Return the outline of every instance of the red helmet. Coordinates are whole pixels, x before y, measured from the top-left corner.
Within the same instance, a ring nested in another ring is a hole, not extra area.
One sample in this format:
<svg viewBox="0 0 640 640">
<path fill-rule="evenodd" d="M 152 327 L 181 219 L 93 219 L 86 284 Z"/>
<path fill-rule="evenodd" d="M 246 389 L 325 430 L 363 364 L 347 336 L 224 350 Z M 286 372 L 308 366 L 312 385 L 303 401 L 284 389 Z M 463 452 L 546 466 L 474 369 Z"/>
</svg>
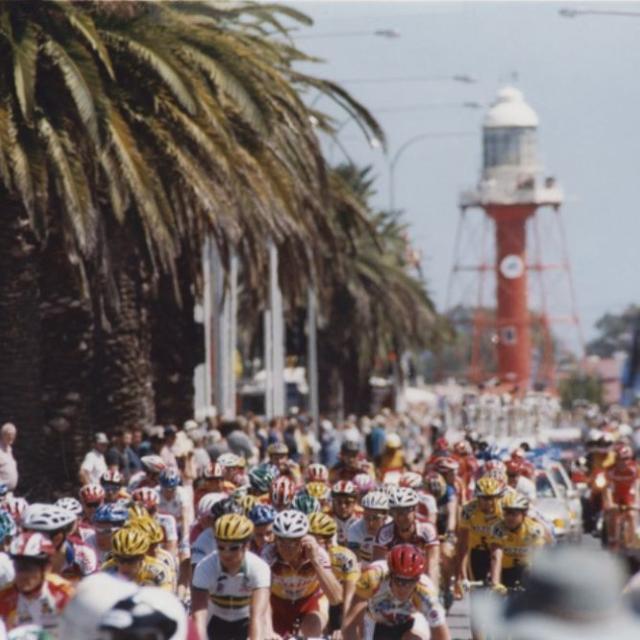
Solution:
<svg viewBox="0 0 640 640">
<path fill-rule="evenodd" d="M 443 475 L 451 471 L 457 471 L 459 468 L 459 463 L 454 459 L 450 457 L 443 457 L 436 460 L 434 464 L 434 469 L 439 473 Z"/>
<path fill-rule="evenodd" d="M 202 474 L 205 479 L 222 479 L 224 475 L 223 468 L 218 462 L 210 462 Z"/>
<path fill-rule="evenodd" d="M 109 469 L 102 474 L 100 481 L 103 486 L 106 484 L 122 485 L 124 483 L 124 479 L 121 473 L 117 470 Z"/>
<path fill-rule="evenodd" d="M 506 474 L 506 468 L 505 463 L 500 460 L 492 459 L 494 460 L 489 460 L 484 464 L 483 469 L 483 474 L 487 474 L 494 471 L 501 474 Z"/>
<path fill-rule="evenodd" d="M 473 449 L 470 443 L 466 439 L 458 442 L 454 445 L 453 449 L 456 454 L 460 456 L 473 455 Z"/>
<path fill-rule="evenodd" d="M 320 482 L 327 483 L 329 480 L 329 472 L 326 466 L 322 464 L 318 463 L 313 463 L 308 466 L 306 476 L 307 482 Z"/>
<path fill-rule="evenodd" d="M 629 460 L 633 458 L 633 451 L 631 447 L 627 443 L 623 442 L 619 442 L 614 445 L 614 451 L 618 460 Z"/>
<path fill-rule="evenodd" d="M 83 503 L 89 503 L 93 504 L 98 503 L 103 503 L 105 492 L 102 486 L 97 484 L 88 484 L 81 487 L 79 491 L 79 496 Z"/>
<path fill-rule="evenodd" d="M 271 489 L 271 503 L 276 509 L 289 506 L 290 505 L 294 497 L 296 490 L 296 485 L 294 481 L 287 476 L 280 476 L 272 482 Z"/>
<path fill-rule="evenodd" d="M 132 493 L 132 499 L 137 502 L 143 505 L 147 510 L 151 510 L 157 508 L 159 501 L 159 495 L 157 491 L 150 487 L 144 487 L 136 489 Z"/>
<path fill-rule="evenodd" d="M 356 487 L 353 482 L 349 481 L 341 480 L 335 483 L 332 488 L 331 492 L 333 496 L 348 496 L 357 497 L 357 491 Z"/>
<path fill-rule="evenodd" d="M 13 557 L 25 557 L 41 561 L 46 561 L 54 554 L 55 548 L 50 539 L 45 535 L 38 532 L 28 531 L 20 534 L 12 541 L 9 554 Z"/>
<path fill-rule="evenodd" d="M 401 544 L 393 547 L 387 557 L 387 561 L 389 569 L 392 575 L 408 579 L 414 579 L 419 577 L 423 572 L 426 562 L 424 554 L 415 546 L 410 544 Z"/>
<path fill-rule="evenodd" d="M 400 478 L 399 487 L 406 487 L 416 489 L 421 489 L 423 485 L 423 481 L 422 477 L 419 473 L 410 471 L 405 471 Z"/>
<path fill-rule="evenodd" d="M 449 448 L 449 444 L 448 440 L 444 437 L 440 437 L 436 440 L 434 448 L 436 450 L 448 450 Z"/>
</svg>

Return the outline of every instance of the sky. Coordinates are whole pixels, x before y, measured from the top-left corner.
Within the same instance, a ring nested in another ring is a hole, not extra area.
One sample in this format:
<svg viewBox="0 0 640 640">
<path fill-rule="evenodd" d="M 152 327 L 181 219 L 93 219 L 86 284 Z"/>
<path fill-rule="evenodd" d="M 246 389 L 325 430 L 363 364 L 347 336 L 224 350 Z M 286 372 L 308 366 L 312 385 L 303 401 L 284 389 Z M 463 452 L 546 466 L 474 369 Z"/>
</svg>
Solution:
<svg viewBox="0 0 640 640">
<path fill-rule="evenodd" d="M 470 2 L 299 2 L 287 3 L 314 18 L 314 26 L 302 28 L 295 39 L 301 49 L 324 59 L 324 63 L 304 66 L 305 70 L 334 80 L 373 79 L 377 81 L 343 84 L 378 117 L 388 136 L 388 152 L 372 147 L 352 122 L 345 124 L 338 137 L 344 152 L 327 140 L 324 145 L 332 161 L 342 161 L 345 151 L 357 164 L 372 165 L 377 176 L 375 205 L 389 207 L 389 161 L 404 142 L 423 133 L 429 136 L 409 147 L 396 164 L 395 207 L 404 210 L 414 244 L 422 253 L 422 264 L 428 287 L 439 308 L 443 310 L 453 257 L 460 191 L 478 181 L 481 159 L 481 124 L 485 112 L 500 87 L 510 84 L 519 88 L 540 118 L 538 149 L 546 174 L 555 175 L 566 194 L 562 212 L 579 314 L 586 339 L 595 336 L 594 322 L 605 312 L 620 313 L 628 304 L 640 302 L 639 248 L 640 244 L 640 83 L 640 3 Z M 589 15 L 567 18 L 558 15 L 561 7 L 637 11 L 638 17 Z M 347 117 L 324 98 L 315 105 L 341 120 Z M 372 35 L 375 30 L 392 28 L 399 32 L 397 39 Z M 467 75 L 477 80 L 473 84 L 451 81 L 453 75 Z M 389 78 L 423 77 L 431 80 L 391 82 Z M 473 109 L 460 106 L 465 102 L 478 102 L 483 108 Z"/>
</svg>

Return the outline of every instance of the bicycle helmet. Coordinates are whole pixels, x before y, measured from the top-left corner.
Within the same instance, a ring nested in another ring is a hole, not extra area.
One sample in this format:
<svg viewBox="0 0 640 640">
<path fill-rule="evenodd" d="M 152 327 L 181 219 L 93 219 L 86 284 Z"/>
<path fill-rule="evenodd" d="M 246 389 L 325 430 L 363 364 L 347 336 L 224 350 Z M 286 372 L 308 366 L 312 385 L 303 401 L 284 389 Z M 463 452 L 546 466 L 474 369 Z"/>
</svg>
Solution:
<svg viewBox="0 0 640 640">
<path fill-rule="evenodd" d="M 425 477 L 425 484 L 427 488 L 432 495 L 436 497 L 440 497 L 444 495 L 447 487 L 445 479 L 437 472 L 434 471 L 429 473 Z"/>
<path fill-rule="evenodd" d="M 210 517 L 212 508 L 216 503 L 227 498 L 228 497 L 226 493 L 218 492 L 213 492 L 203 495 L 199 500 L 197 508 L 197 518 Z"/>
<path fill-rule="evenodd" d="M 360 451 L 360 444 L 357 440 L 349 439 L 343 442 L 340 449 L 341 453 L 347 453 L 358 454 Z"/>
<path fill-rule="evenodd" d="M 291 504 L 291 508 L 301 512 L 307 515 L 320 511 L 322 507 L 317 499 L 305 492 L 306 493 L 298 493 L 294 498 Z"/>
<path fill-rule="evenodd" d="M 161 472 L 159 478 L 159 483 L 162 488 L 175 488 L 179 486 L 181 482 L 181 477 L 177 470 L 171 467 Z"/>
<path fill-rule="evenodd" d="M 357 497 L 357 491 L 355 486 L 353 482 L 341 480 L 335 483 L 332 488 L 331 492 L 333 496 L 340 496 Z"/>
<path fill-rule="evenodd" d="M 142 504 L 138 503 L 133 503 L 128 509 L 128 521 L 131 522 L 141 518 L 151 517 L 148 511 Z"/>
<path fill-rule="evenodd" d="M 48 561 L 54 553 L 55 549 L 50 539 L 41 533 L 29 531 L 19 534 L 11 543 L 9 553 L 13 558 L 19 557 L 24 558 L 28 558 L 44 562 Z"/>
<path fill-rule="evenodd" d="M 451 457 L 443 457 L 438 459 L 437 459 L 434 465 L 434 469 L 440 474 L 444 475 L 451 471 L 456 472 L 459 468 L 459 463 Z"/>
<path fill-rule="evenodd" d="M 307 482 L 318 482 L 327 483 L 329 480 L 329 472 L 326 466 L 322 464 L 318 463 L 313 463 L 308 466 L 307 470 L 306 477 Z"/>
<path fill-rule="evenodd" d="M 399 486 L 402 487 L 416 489 L 420 489 L 423 485 L 423 480 L 422 476 L 418 473 L 409 471 L 405 471 L 402 475 L 400 479 Z"/>
<path fill-rule="evenodd" d="M 411 507 L 415 507 L 419 504 L 418 495 L 413 489 L 409 488 L 398 487 L 395 491 L 389 498 L 389 505 L 390 509 Z"/>
<path fill-rule="evenodd" d="M 400 449 L 402 446 L 402 442 L 400 436 L 396 433 L 387 433 L 385 440 L 385 444 L 386 448 L 391 449 Z"/>
<path fill-rule="evenodd" d="M 285 443 L 281 442 L 274 442 L 267 447 L 267 455 L 289 455 L 289 448 Z"/>
<path fill-rule="evenodd" d="M 222 500 L 215 502 L 211 509 L 211 516 L 215 519 L 227 514 L 231 514 L 244 515 L 244 509 L 240 503 L 233 498 L 229 497 Z"/>
<path fill-rule="evenodd" d="M 387 555 L 387 563 L 391 574 L 398 577 L 408 579 L 415 579 L 420 577 L 424 570 L 426 562 L 424 554 L 416 547 L 410 544 L 401 544 L 393 547 Z"/>
<path fill-rule="evenodd" d="M 65 528 L 74 523 L 76 519 L 75 515 L 55 505 L 40 503 L 34 503 L 28 507 L 23 516 L 22 523 L 23 528 L 31 531 L 48 532 L 54 532 Z"/>
<path fill-rule="evenodd" d="M 17 524 L 21 524 L 24 514 L 28 507 L 28 503 L 25 498 L 12 496 L 6 499 L 2 504 L 2 509 L 8 512 L 13 518 Z"/>
<path fill-rule="evenodd" d="M 330 491 L 329 487 L 325 484 L 320 482 L 312 482 L 306 485 L 306 490 L 309 495 L 322 502 L 328 500 L 330 497 Z"/>
<path fill-rule="evenodd" d="M 114 533 L 111 540 L 111 547 L 114 556 L 128 557 L 143 556 L 148 552 L 150 545 L 150 539 L 146 532 L 136 527 L 130 526 L 126 526 Z"/>
<path fill-rule="evenodd" d="M 158 474 L 165 470 L 167 465 L 162 458 L 158 455 L 153 454 L 141 457 L 141 462 L 146 471 L 151 473 Z"/>
<path fill-rule="evenodd" d="M 288 476 L 281 476 L 274 480 L 271 486 L 271 503 L 277 508 L 288 507 L 291 503 L 295 494 L 296 487 L 294 482 Z"/>
<path fill-rule="evenodd" d="M 79 491 L 79 498 L 86 504 L 103 503 L 105 492 L 102 486 L 98 484 L 88 484 L 81 487 Z"/>
<path fill-rule="evenodd" d="M 244 459 L 237 455 L 233 453 L 228 452 L 220 455 L 217 459 L 217 463 L 224 468 L 245 467 Z"/>
<path fill-rule="evenodd" d="M 82 516 L 83 512 L 83 508 L 80 502 L 76 498 L 70 497 L 63 497 L 56 501 L 55 505 L 71 513 L 77 517 L 75 518 Z"/>
<path fill-rule="evenodd" d="M 441 437 L 437 438 L 434 445 L 434 449 L 438 451 L 442 451 L 450 449 L 449 448 L 449 443 L 446 437 Z"/>
<path fill-rule="evenodd" d="M 122 475 L 118 470 L 109 469 L 103 473 L 100 479 L 101 484 L 104 488 L 106 485 L 116 485 L 119 487 L 124 484 L 124 479 Z"/>
<path fill-rule="evenodd" d="M 231 542 L 245 542 L 252 536 L 254 529 L 254 524 L 250 519 L 243 515 L 233 514 L 226 514 L 216 520 L 214 531 L 216 539 L 220 541 Z"/>
<path fill-rule="evenodd" d="M 0 544 L 4 543 L 9 538 L 15 537 L 18 533 L 18 529 L 14 519 L 7 511 L 0 509 Z"/>
<path fill-rule="evenodd" d="M 272 524 L 277 513 L 273 507 L 269 505 L 257 504 L 251 510 L 248 515 L 249 518 L 255 526 L 261 526 L 263 525 Z"/>
<path fill-rule="evenodd" d="M 456 442 L 453 447 L 453 450 L 456 455 L 462 456 L 473 455 L 473 450 L 472 446 L 470 442 L 466 440 L 461 440 L 463 441 Z"/>
<path fill-rule="evenodd" d="M 502 501 L 503 510 L 516 511 L 528 511 L 530 505 L 528 500 L 525 496 L 517 492 L 513 492 L 506 495 Z"/>
<path fill-rule="evenodd" d="M 486 462 L 483 467 L 483 473 L 486 474 L 490 472 L 494 471 L 498 473 L 506 474 L 506 466 L 504 462 L 496 459 L 493 459 Z"/>
<path fill-rule="evenodd" d="M 118 526 L 122 526 L 128 518 L 128 510 L 124 507 L 116 503 L 110 503 L 99 506 L 93 517 L 93 522 L 101 524 L 110 524 Z"/>
<path fill-rule="evenodd" d="M 308 533 L 309 525 L 308 517 L 304 514 L 298 511 L 292 510 L 286 510 L 277 514 L 273 523 L 273 532 L 278 537 L 292 539 L 301 538 Z"/>
<path fill-rule="evenodd" d="M 150 544 L 157 544 L 164 541 L 164 530 L 161 525 L 150 516 L 140 517 L 129 521 L 126 527 L 131 527 L 139 529 L 146 534 L 149 540 Z"/>
<path fill-rule="evenodd" d="M 248 475 L 250 487 L 259 494 L 265 494 L 269 492 L 272 483 L 274 479 L 274 475 L 271 470 L 265 467 L 255 467 L 249 471 Z"/>
<path fill-rule="evenodd" d="M 252 495 L 245 495 L 238 498 L 238 501 L 242 507 L 245 517 L 249 512 L 257 503 L 257 498 Z"/>
<path fill-rule="evenodd" d="M 131 495 L 133 500 L 143 505 L 148 510 L 156 509 L 159 504 L 160 498 L 158 491 L 149 487 L 145 487 L 134 490 Z"/>
<path fill-rule="evenodd" d="M 314 535 L 325 537 L 333 537 L 337 532 L 337 525 L 334 519 L 329 514 L 317 512 L 318 513 L 312 513 L 309 517 L 309 532 Z"/>
<path fill-rule="evenodd" d="M 389 497 L 384 491 L 373 491 L 366 494 L 362 499 L 361 506 L 365 509 L 385 511 L 388 511 L 389 507 Z"/>
<path fill-rule="evenodd" d="M 106 632 L 108 640 L 141 640 L 151 638 L 155 640 L 184 640 L 188 634 L 187 614 L 180 600 L 173 594 L 157 587 L 142 587 L 134 594 L 119 601 L 103 614 L 99 621 L 100 639 Z"/>
<path fill-rule="evenodd" d="M 352 481 L 356 488 L 357 492 L 361 495 L 363 495 L 375 489 L 376 484 L 374 479 L 370 475 L 366 473 L 358 473 L 353 477 Z"/>
<path fill-rule="evenodd" d="M 203 477 L 206 479 L 223 479 L 223 469 L 221 465 L 217 462 L 210 462 L 204 470 L 203 473 Z"/>
<path fill-rule="evenodd" d="M 483 476 L 476 482 L 475 493 L 477 497 L 496 498 L 501 496 L 505 486 L 498 480 L 489 476 Z"/>
</svg>

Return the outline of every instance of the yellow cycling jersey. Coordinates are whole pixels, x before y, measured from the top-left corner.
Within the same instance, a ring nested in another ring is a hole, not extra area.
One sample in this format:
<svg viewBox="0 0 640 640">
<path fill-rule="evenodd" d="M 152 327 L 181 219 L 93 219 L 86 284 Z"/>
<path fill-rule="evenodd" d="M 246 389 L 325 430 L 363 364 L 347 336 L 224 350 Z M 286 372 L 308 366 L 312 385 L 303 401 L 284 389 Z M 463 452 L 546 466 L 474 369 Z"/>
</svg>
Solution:
<svg viewBox="0 0 640 640">
<path fill-rule="evenodd" d="M 154 558 L 162 563 L 170 574 L 172 578 L 172 590 L 177 590 L 177 581 L 179 568 L 176 560 L 170 552 L 163 548 L 158 546 L 154 551 Z"/>
<path fill-rule="evenodd" d="M 492 527 L 502 518 L 502 510 L 499 500 L 496 504 L 496 510 L 492 513 L 486 514 L 479 507 L 477 499 L 474 499 L 463 506 L 459 524 L 460 530 L 469 530 L 469 550 L 478 548 L 482 548 L 488 550 L 491 540 Z"/>
<path fill-rule="evenodd" d="M 339 545 L 333 545 L 328 549 L 332 570 L 336 578 L 341 582 L 356 583 L 360 577 L 360 570 L 359 563 L 355 554 L 350 550 L 345 547 Z"/>
<path fill-rule="evenodd" d="M 176 581 L 175 577 L 162 561 L 156 558 L 149 556 L 145 556 L 143 563 L 134 582 L 141 586 L 152 586 L 159 587 L 168 591 L 173 591 L 173 586 Z M 111 558 L 102 565 L 101 570 L 115 575 L 119 569 L 115 559 Z"/>
<path fill-rule="evenodd" d="M 509 530 L 506 526 L 504 521 L 500 520 L 493 526 L 491 536 L 491 545 L 503 549 L 502 568 L 507 569 L 517 566 L 528 566 L 530 562 L 532 551 L 545 544 L 545 535 L 543 527 L 530 517 L 525 517 L 522 525 L 515 531 Z"/>
</svg>

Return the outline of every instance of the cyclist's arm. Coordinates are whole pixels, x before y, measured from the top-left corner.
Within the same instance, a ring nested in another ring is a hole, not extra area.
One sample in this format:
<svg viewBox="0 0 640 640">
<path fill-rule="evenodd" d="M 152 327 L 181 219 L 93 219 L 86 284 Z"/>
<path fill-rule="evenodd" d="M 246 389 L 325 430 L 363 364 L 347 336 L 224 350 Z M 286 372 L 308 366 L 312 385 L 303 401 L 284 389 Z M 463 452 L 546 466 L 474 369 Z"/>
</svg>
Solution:
<svg viewBox="0 0 640 640">
<path fill-rule="evenodd" d="M 207 638 L 207 612 L 209 595 L 207 590 L 197 588 L 192 585 L 191 594 L 191 598 L 192 616 L 201 638 Z"/>
<path fill-rule="evenodd" d="M 439 545 L 433 545 L 426 548 L 427 566 L 427 572 L 434 585 L 439 585 L 440 583 L 439 577 L 440 571 L 440 549 Z"/>
<path fill-rule="evenodd" d="M 465 528 L 460 528 L 458 534 L 458 538 L 457 542 L 458 550 L 456 560 L 456 575 L 460 577 L 462 576 L 462 567 L 468 551 L 469 539 L 469 530 Z"/>
<path fill-rule="evenodd" d="M 450 532 L 455 533 L 457 521 L 458 505 L 458 501 L 457 496 L 453 496 L 451 500 L 447 503 L 447 525 L 446 530 L 448 534 Z"/>
<path fill-rule="evenodd" d="M 491 546 L 491 569 L 490 571 L 491 581 L 493 585 L 497 585 L 501 583 L 502 573 L 502 568 L 503 550 L 499 546 L 495 544 Z"/>
<path fill-rule="evenodd" d="M 339 604 L 342 602 L 343 594 L 342 586 L 333 573 L 331 569 L 322 565 L 318 559 L 311 561 L 317 575 L 320 586 L 323 592 L 327 597 L 331 605 Z"/>
<path fill-rule="evenodd" d="M 359 627 L 365 613 L 367 606 L 367 600 L 356 595 L 353 599 L 351 606 L 348 612 L 345 612 L 342 628 L 343 636 L 346 638 L 352 638 L 356 637 L 356 629 Z"/>
<path fill-rule="evenodd" d="M 356 588 L 356 581 L 344 581 L 343 584 L 343 618 L 345 613 L 349 610 L 355 594 Z"/>
<path fill-rule="evenodd" d="M 431 636 L 432 640 L 451 640 L 451 636 L 447 623 L 439 626 L 431 628 Z"/>
<path fill-rule="evenodd" d="M 252 590 L 250 609 L 249 634 L 249 640 L 261 640 L 265 636 L 265 631 L 271 628 L 269 601 L 270 597 L 270 589 L 267 587 L 263 587 Z"/>
</svg>

